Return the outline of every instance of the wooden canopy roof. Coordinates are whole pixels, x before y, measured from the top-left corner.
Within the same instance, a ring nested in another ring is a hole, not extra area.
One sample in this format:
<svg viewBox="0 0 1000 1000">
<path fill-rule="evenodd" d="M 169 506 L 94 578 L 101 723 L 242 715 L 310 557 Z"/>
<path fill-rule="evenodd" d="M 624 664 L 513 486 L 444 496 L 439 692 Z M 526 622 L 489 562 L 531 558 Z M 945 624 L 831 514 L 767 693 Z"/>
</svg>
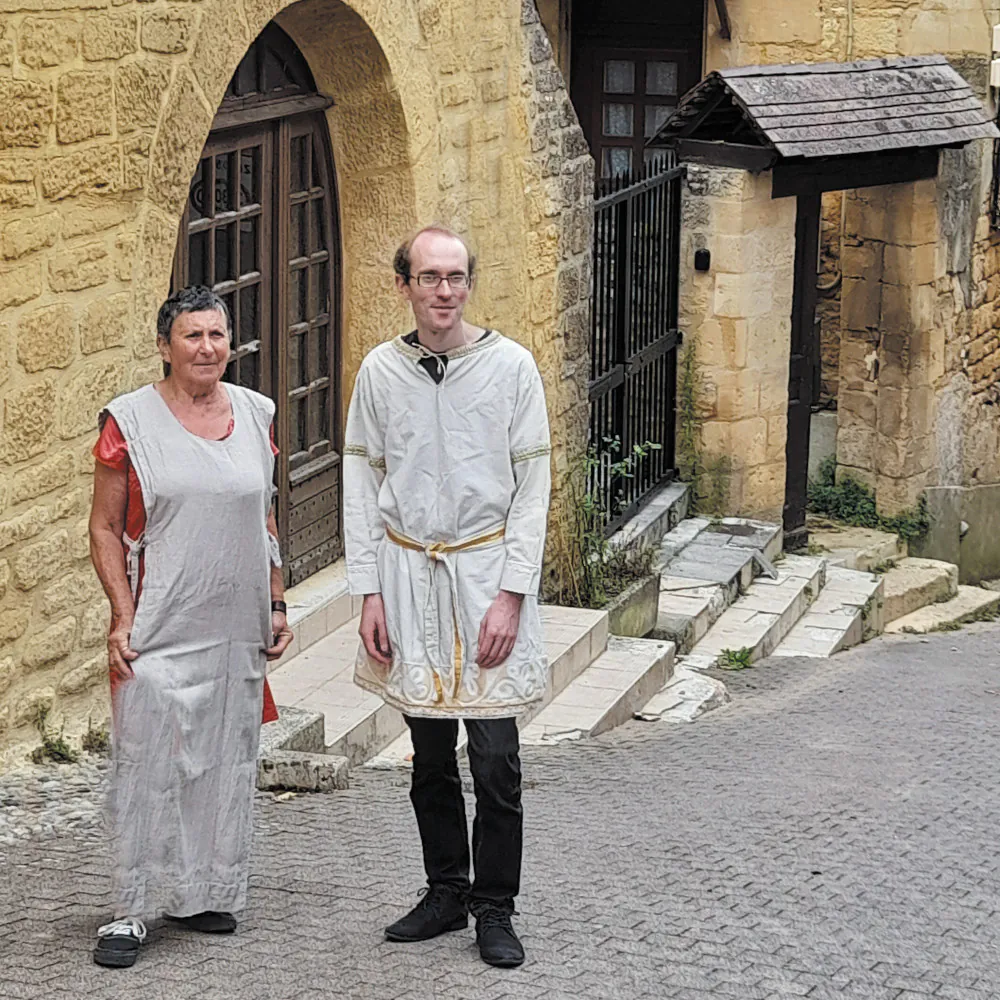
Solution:
<svg viewBox="0 0 1000 1000">
<path fill-rule="evenodd" d="M 678 108 L 649 142 L 650 146 L 688 146 L 701 152 L 697 159 L 708 159 L 712 145 L 745 150 L 748 167 L 761 170 L 783 161 L 805 162 L 821 158 L 878 154 L 961 145 L 973 140 L 1000 136 L 984 106 L 943 55 L 838 63 L 741 67 L 713 72 L 683 98 Z M 732 162 L 732 156 L 719 158 L 719 162 Z"/>
</svg>

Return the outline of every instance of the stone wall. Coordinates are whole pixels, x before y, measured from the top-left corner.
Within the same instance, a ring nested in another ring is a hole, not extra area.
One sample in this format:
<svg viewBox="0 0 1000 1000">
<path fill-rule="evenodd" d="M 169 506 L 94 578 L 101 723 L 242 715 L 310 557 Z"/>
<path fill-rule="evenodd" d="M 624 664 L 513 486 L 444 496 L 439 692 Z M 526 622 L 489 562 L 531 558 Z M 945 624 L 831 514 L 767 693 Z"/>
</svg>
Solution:
<svg viewBox="0 0 1000 1000">
<path fill-rule="evenodd" d="M 562 479 L 586 440 L 586 344 L 592 164 L 533 4 L 519 0 L 405 0 L 401 3 L 267 0 L 0 0 L 0 323 L 0 745 L 21 745 L 36 707 L 53 705 L 73 729 L 107 715 L 105 635 L 107 611 L 88 558 L 87 521 L 97 412 L 111 397 L 158 377 L 152 319 L 169 286 L 178 222 L 196 162 L 229 78 L 250 42 L 275 17 L 303 49 L 321 90 L 336 98 L 328 117 L 337 171 L 344 261 L 343 396 L 347 400 L 363 352 L 399 330 L 406 317 L 392 284 L 391 255 L 402 235 L 421 221 L 441 220 L 470 235 L 483 263 L 470 318 L 500 329 L 534 349 L 547 386 L 555 445 L 557 527 Z"/>
<path fill-rule="evenodd" d="M 688 349 L 696 349 L 700 384 L 701 464 L 725 480 L 720 499 L 724 513 L 780 520 L 784 502 L 790 335 L 795 238 L 795 198 L 771 199 L 771 173 L 755 175 L 740 170 L 690 165 L 684 190 L 681 257 L 680 326 L 688 340 Z M 690 266 L 697 248 L 711 251 L 711 270 L 699 273 Z"/>
</svg>

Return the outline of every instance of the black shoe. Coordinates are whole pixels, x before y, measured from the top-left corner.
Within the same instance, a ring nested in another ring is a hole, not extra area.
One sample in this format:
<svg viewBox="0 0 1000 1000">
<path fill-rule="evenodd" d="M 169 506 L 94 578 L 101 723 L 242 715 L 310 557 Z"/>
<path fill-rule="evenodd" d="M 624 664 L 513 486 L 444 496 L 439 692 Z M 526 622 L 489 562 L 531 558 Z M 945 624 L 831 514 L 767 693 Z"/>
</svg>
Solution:
<svg viewBox="0 0 1000 1000">
<path fill-rule="evenodd" d="M 237 922 L 231 913 L 211 911 L 205 911 L 201 913 L 185 917 L 175 917 L 168 914 L 164 915 L 167 920 L 180 924 L 192 931 L 208 934 L 231 934 L 236 930 Z"/>
<path fill-rule="evenodd" d="M 414 942 L 428 940 L 446 932 L 460 930 L 468 927 L 468 911 L 463 895 L 452 887 L 441 885 L 432 885 L 421 891 L 422 899 L 409 913 L 385 929 L 386 940 L 397 942 Z"/>
<path fill-rule="evenodd" d="M 147 936 L 147 931 L 142 921 L 130 917 L 114 920 L 98 929 L 98 941 L 93 954 L 93 959 L 96 964 L 111 968 L 126 968 L 135 965 L 140 946 Z"/>
<path fill-rule="evenodd" d="M 483 961 L 492 966 L 503 968 L 512 968 L 520 966 L 526 960 L 523 947 L 512 927 L 510 912 L 496 905 L 481 904 L 475 908 L 477 944 Z"/>
</svg>

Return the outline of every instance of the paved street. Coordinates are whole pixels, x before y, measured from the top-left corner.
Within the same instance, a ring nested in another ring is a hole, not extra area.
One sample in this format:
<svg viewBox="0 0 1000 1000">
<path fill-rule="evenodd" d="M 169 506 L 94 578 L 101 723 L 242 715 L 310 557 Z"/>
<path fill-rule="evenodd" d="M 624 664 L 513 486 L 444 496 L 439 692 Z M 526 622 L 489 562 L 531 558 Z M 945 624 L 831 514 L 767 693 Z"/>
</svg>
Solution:
<svg viewBox="0 0 1000 1000">
<path fill-rule="evenodd" d="M 99 831 L 93 827 L 9 848 L 0 875 L 0 997 L 48 1000 L 111 998 L 226 1000 L 316 1000 L 345 997 L 369 1000 L 588 1000 L 592 998 L 826 998 L 986 1000 L 1000 994 L 1000 727 L 1000 627 L 979 625 L 963 632 L 872 644 L 829 661 L 774 661 L 726 677 L 734 703 L 692 725 L 634 722 L 594 742 L 525 751 L 527 838 L 520 927 L 530 959 L 520 971 L 489 970 L 476 956 L 472 929 L 415 947 L 384 943 L 380 928 L 412 903 L 423 878 L 404 774 L 363 772 L 349 792 L 277 801 L 262 795 L 250 909 L 232 939 L 203 939 L 156 924 L 133 971 L 103 971 L 90 964 L 93 928 L 108 912 Z"/>
</svg>

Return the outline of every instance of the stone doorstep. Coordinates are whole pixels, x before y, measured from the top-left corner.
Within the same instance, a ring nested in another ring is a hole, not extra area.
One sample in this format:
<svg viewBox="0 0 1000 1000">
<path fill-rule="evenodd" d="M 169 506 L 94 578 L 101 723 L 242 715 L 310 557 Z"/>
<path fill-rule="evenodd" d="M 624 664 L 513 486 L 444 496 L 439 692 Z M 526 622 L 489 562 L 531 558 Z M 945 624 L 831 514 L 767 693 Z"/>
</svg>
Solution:
<svg viewBox="0 0 1000 1000">
<path fill-rule="evenodd" d="M 925 606 L 950 600 L 958 594 L 958 568 L 952 564 L 935 560 L 907 557 L 884 574 L 884 618 L 886 623 L 892 622 Z"/>
<path fill-rule="evenodd" d="M 529 746 L 550 744 L 599 734 L 623 724 L 667 682 L 673 668 L 674 648 L 672 643 L 654 640 L 610 637 L 606 652 L 600 657 L 522 729 L 522 744 Z"/>
<path fill-rule="evenodd" d="M 831 566 L 863 572 L 872 572 L 877 568 L 896 563 L 908 556 L 908 545 L 896 535 L 872 529 L 849 527 L 810 528 L 809 534 L 810 542 L 820 547 Z"/>
<path fill-rule="evenodd" d="M 277 702 L 322 713 L 325 720 L 325 753 L 346 757 L 351 766 L 357 766 L 376 756 L 407 732 L 401 713 L 384 703 L 380 697 L 360 689 L 353 682 L 353 666 L 358 643 L 356 619 L 352 619 L 271 675 L 271 682 Z M 606 612 L 543 605 L 540 610 L 551 673 L 550 695 L 557 694 L 603 652 L 608 640 Z"/>
<path fill-rule="evenodd" d="M 722 614 L 703 640 L 692 648 L 688 665 L 703 668 L 719 662 L 724 650 L 749 649 L 751 662 L 769 656 L 776 648 L 821 592 L 825 582 L 826 562 L 819 558 L 788 555 L 778 566 L 778 580 L 759 578 L 749 587 L 746 593 Z"/>
<path fill-rule="evenodd" d="M 885 631 L 892 634 L 909 633 L 925 633 L 942 630 L 942 626 L 965 624 L 976 620 L 981 614 L 1000 612 L 1000 593 L 972 586 L 959 586 L 956 596 L 944 602 L 928 605 L 893 621 L 887 626 Z"/>
<path fill-rule="evenodd" d="M 772 655 L 792 657 L 827 657 L 865 641 L 882 631 L 883 582 L 880 577 L 836 567 L 828 567 L 826 585 L 812 605 L 794 626 Z"/>
<path fill-rule="evenodd" d="M 780 526 L 741 518 L 724 518 L 717 522 L 695 516 L 682 522 L 664 537 L 660 551 L 660 571 L 662 576 L 683 578 L 721 585 L 728 589 L 731 601 L 748 588 L 760 571 L 760 566 L 754 558 L 755 552 L 771 563 L 780 555 L 782 547 L 783 533 Z"/>
</svg>

